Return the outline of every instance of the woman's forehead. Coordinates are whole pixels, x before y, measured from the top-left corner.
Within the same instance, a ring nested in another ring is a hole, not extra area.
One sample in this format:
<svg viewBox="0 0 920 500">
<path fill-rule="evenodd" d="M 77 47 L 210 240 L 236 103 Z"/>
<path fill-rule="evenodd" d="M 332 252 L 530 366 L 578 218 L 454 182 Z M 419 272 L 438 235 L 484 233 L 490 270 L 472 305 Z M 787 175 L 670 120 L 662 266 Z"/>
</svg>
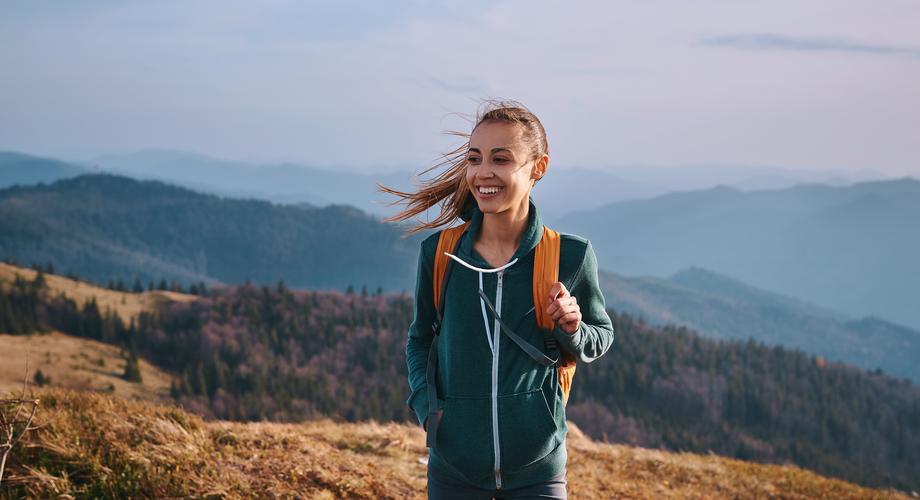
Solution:
<svg viewBox="0 0 920 500">
<path fill-rule="evenodd" d="M 485 121 L 478 125 L 470 136 L 470 148 L 479 150 L 482 152 L 488 152 L 495 148 L 504 148 L 517 150 L 523 147 L 522 140 L 522 128 L 519 124 L 499 121 Z"/>
</svg>

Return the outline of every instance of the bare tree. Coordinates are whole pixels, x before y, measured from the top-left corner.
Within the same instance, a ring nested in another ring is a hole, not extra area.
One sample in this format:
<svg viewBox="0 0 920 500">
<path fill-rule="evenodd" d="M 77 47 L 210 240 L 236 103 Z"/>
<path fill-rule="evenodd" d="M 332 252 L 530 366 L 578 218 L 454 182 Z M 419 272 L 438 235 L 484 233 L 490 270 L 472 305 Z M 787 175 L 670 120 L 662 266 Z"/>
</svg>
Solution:
<svg viewBox="0 0 920 500">
<path fill-rule="evenodd" d="M 24 378 L 22 390 L 18 398 L 0 399 L 0 451 L 2 455 L 0 459 L 0 483 L 2 483 L 7 457 L 15 445 L 20 442 L 27 432 L 39 428 L 31 426 L 41 399 L 25 397 L 28 384 L 28 356 L 27 354 L 26 367 L 26 374 Z"/>
</svg>

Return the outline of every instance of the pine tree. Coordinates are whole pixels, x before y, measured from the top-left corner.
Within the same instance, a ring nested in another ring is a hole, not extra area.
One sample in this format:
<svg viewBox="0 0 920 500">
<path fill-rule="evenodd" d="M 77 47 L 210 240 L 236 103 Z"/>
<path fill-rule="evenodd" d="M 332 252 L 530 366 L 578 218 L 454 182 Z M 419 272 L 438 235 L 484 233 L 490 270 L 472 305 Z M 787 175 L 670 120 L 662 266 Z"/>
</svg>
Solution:
<svg viewBox="0 0 920 500">
<path fill-rule="evenodd" d="M 33 289 L 39 290 L 45 286 L 47 282 L 46 283 L 45 273 L 40 267 L 32 282 Z"/>
<path fill-rule="evenodd" d="M 132 348 L 127 359 L 123 376 L 124 379 L 130 382 L 141 383 L 142 379 L 137 356 L 134 350 Z"/>
<path fill-rule="evenodd" d="M 40 386 L 40 387 L 51 383 L 51 378 L 44 375 L 40 369 L 35 371 L 34 377 L 34 381 L 36 385 Z"/>
</svg>

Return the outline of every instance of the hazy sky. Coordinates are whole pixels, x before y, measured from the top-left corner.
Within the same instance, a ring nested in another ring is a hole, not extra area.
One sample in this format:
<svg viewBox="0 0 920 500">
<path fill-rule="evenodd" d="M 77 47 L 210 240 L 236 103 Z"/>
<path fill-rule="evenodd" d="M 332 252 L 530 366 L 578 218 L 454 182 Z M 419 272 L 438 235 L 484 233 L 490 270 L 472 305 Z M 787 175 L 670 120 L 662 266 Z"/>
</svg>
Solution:
<svg viewBox="0 0 920 500">
<path fill-rule="evenodd" d="M 320 166 L 384 167 L 429 165 L 453 140 L 441 134 L 442 129 L 469 129 L 469 123 L 450 113 L 475 113 L 478 97 L 517 98 L 539 114 L 548 132 L 553 165 L 564 166 L 666 165 L 730 163 L 810 168 L 872 168 L 891 174 L 920 174 L 920 4 L 917 0 L 721 2 L 701 1 L 538 2 L 534 1 L 392 2 L 226 1 L 102 1 L 57 2 L 0 0 L 0 148 L 70 158 L 150 148 L 190 150 L 225 158 L 259 161 L 294 161 Z"/>
</svg>

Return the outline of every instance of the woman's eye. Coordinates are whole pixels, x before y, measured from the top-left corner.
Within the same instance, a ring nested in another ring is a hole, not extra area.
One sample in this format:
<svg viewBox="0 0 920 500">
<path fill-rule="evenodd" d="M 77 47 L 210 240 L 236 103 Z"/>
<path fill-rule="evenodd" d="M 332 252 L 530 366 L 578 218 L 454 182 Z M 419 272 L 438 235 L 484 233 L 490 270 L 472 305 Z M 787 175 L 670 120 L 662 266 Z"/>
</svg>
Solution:
<svg viewBox="0 0 920 500">
<path fill-rule="evenodd" d="M 495 158 L 494 162 L 495 161 L 497 163 L 502 163 L 507 162 L 507 159 L 503 158 Z"/>
<path fill-rule="evenodd" d="M 476 164 L 480 161 L 480 158 L 476 157 L 468 157 L 468 159 L 467 161 L 471 163 Z"/>
</svg>

